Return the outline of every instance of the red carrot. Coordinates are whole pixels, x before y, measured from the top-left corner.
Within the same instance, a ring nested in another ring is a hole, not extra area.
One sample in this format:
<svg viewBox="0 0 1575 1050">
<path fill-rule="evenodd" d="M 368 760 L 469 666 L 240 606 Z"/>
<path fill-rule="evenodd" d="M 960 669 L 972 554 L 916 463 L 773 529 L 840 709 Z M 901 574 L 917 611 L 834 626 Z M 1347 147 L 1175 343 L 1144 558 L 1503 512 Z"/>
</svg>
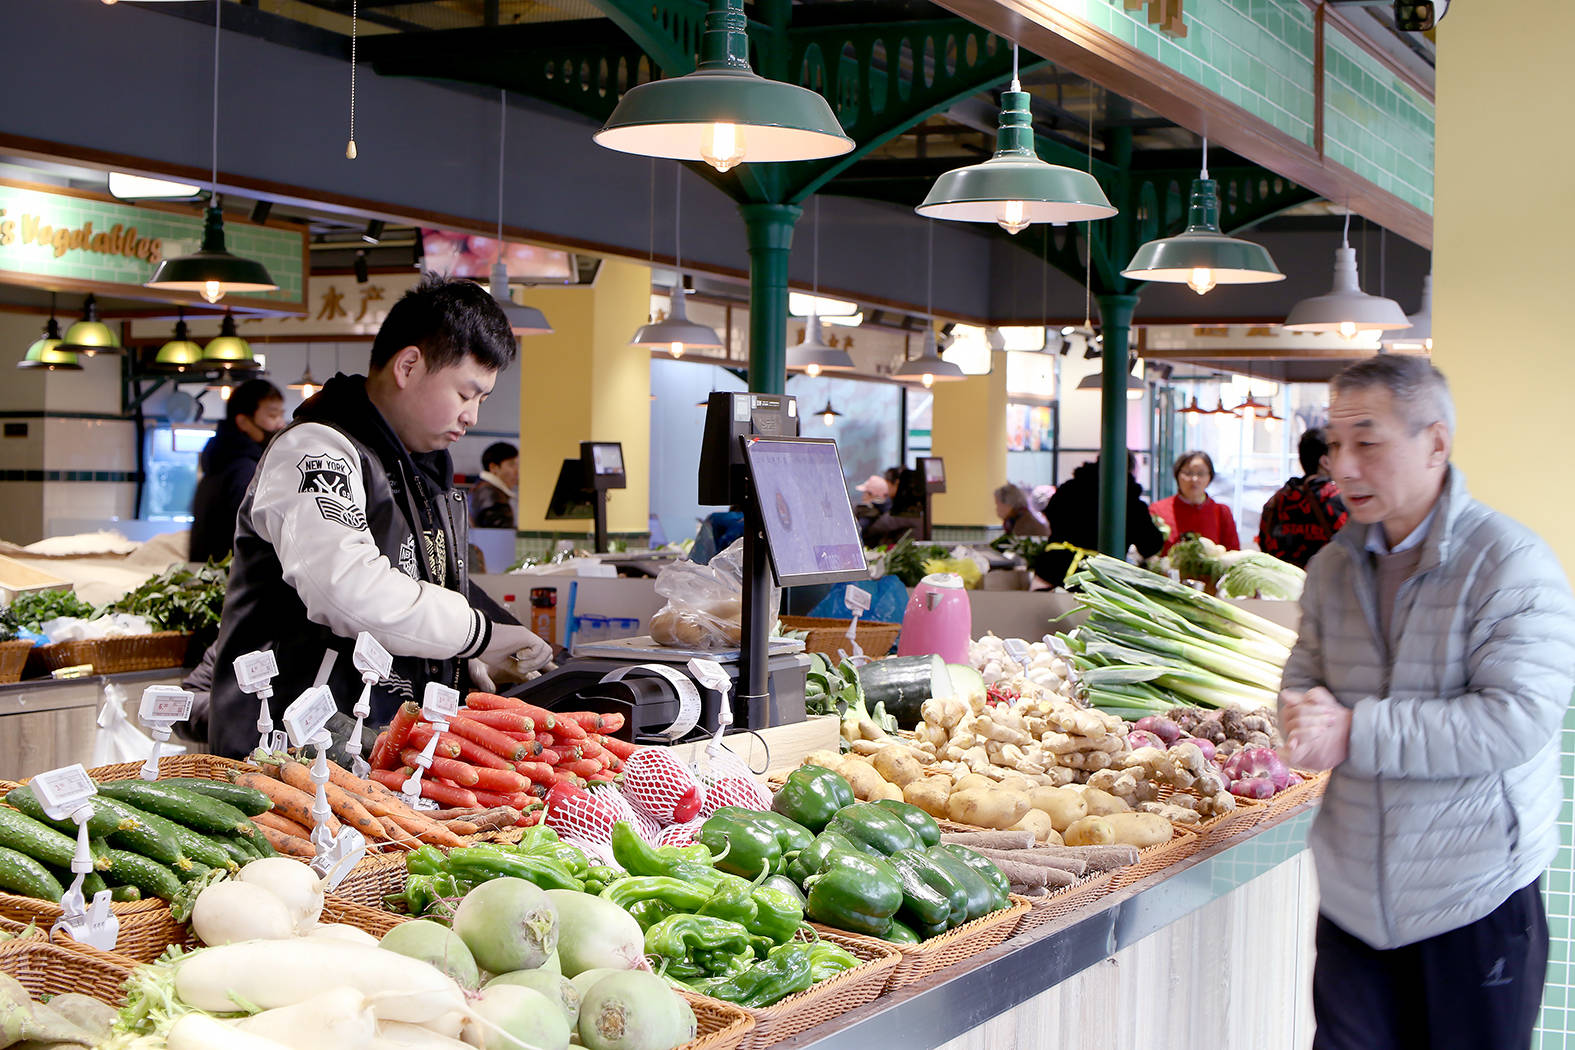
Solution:
<svg viewBox="0 0 1575 1050">
<path fill-rule="evenodd" d="M 601 741 L 602 745 L 620 759 L 627 760 L 637 749 L 637 745 L 611 736 L 604 736 Z"/>
<path fill-rule="evenodd" d="M 472 809 L 479 808 L 474 795 L 469 791 L 436 778 L 423 775 L 421 782 L 421 795 L 448 807 Z M 406 767 L 397 770 L 373 770 L 370 777 L 394 792 L 402 792 L 405 781 L 412 775 L 412 768 Z"/>
<path fill-rule="evenodd" d="M 526 792 L 505 794 L 488 791 L 478 788 L 472 792 L 479 804 L 486 807 L 509 806 L 518 809 L 524 809 L 529 803 L 530 797 Z"/>
<path fill-rule="evenodd" d="M 512 769 L 503 770 L 490 768 L 472 768 L 477 777 L 477 783 L 464 785 L 502 794 L 514 794 L 525 790 L 528 785 L 528 778 Z"/>
<path fill-rule="evenodd" d="M 540 783 L 550 783 L 554 775 L 553 767 L 544 762 L 522 761 L 514 765 L 516 772 L 532 781 Z"/>
<path fill-rule="evenodd" d="M 524 702 L 517 699 L 479 691 L 470 693 L 466 699 L 466 706 L 478 710 L 499 710 L 522 711 L 527 706 Z"/>
<path fill-rule="evenodd" d="M 616 773 L 622 772 L 624 765 L 623 760 L 614 755 L 609 751 L 607 754 L 607 759 L 606 768 L 610 771 Z"/>
<path fill-rule="evenodd" d="M 384 728 L 377 736 L 369 757 L 369 764 L 375 768 L 380 768 L 386 764 L 389 755 L 387 742 L 389 735 L 388 729 Z"/>
<path fill-rule="evenodd" d="M 549 748 L 544 748 L 538 757 L 540 761 L 552 766 L 558 766 L 563 759 L 561 754 L 556 750 Z"/>
<path fill-rule="evenodd" d="M 614 774 L 606 770 L 602 771 L 588 778 L 590 783 L 614 783 L 618 780 Z"/>
<path fill-rule="evenodd" d="M 434 756 L 427 774 L 450 780 L 458 786 L 468 788 L 476 786 L 478 782 L 478 771 L 475 767 L 451 758 Z M 414 760 L 419 756 L 415 750 L 407 748 L 399 756 L 406 766 L 414 768 L 418 763 Z"/>
<path fill-rule="evenodd" d="M 380 757 L 374 749 L 373 759 L 369 764 L 386 769 L 396 762 L 399 751 L 405 747 L 412 729 L 420 719 L 420 707 L 412 701 L 405 701 L 399 708 L 386 731 L 386 739 L 383 743 L 385 751 Z"/>
<path fill-rule="evenodd" d="M 565 717 L 561 714 L 549 711 L 536 705 L 524 704 L 521 709 L 523 713 L 532 718 L 538 728 L 552 730 Z"/>
<path fill-rule="evenodd" d="M 544 748 L 554 749 L 561 738 L 552 732 L 537 731 L 536 736 L 536 741 L 540 743 Z"/>
<path fill-rule="evenodd" d="M 473 721 L 464 717 L 457 717 L 451 724 L 451 729 L 454 733 L 471 741 L 513 762 L 524 758 L 524 745 L 510 738 L 500 731 Z"/>
<path fill-rule="evenodd" d="M 604 716 L 595 712 L 570 712 L 562 715 L 561 719 L 574 721 L 590 732 L 599 732 L 604 728 L 603 723 Z"/>
<path fill-rule="evenodd" d="M 503 731 L 518 733 L 534 732 L 534 721 L 521 712 L 497 710 L 472 710 L 463 713 L 463 716 L 475 722 Z"/>
<path fill-rule="evenodd" d="M 419 722 L 410 732 L 407 745 L 410 749 L 420 750 L 424 748 L 435 732 L 435 727 L 429 722 Z M 434 752 L 435 756 L 451 759 L 461 758 L 462 751 L 457 742 L 460 739 L 450 734 L 444 732 Z"/>
<path fill-rule="evenodd" d="M 621 712 L 611 712 L 602 716 L 601 731 L 604 735 L 609 735 L 622 729 L 625 723 L 625 715 Z"/>
<path fill-rule="evenodd" d="M 470 740 L 450 732 L 443 732 L 439 747 L 450 748 L 447 757 L 455 757 L 474 766 L 506 769 L 511 767 L 511 763 L 507 760 Z M 420 732 L 419 727 L 412 735 L 412 745 L 424 746 L 425 738 L 419 741 L 415 740 L 415 732 Z"/>
<path fill-rule="evenodd" d="M 559 768 L 580 776 L 589 777 L 601 772 L 603 768 L 600 763 L 593 759 L 582 759 L 562 763 Z"/>
<path fill-rule="evenodd" d="M 584 739 L 587 735 L 587 730 L 578 722 L 571 718 L 560 717 L 553 730 L 560 740 L 576 740 Z"/>
</svg>

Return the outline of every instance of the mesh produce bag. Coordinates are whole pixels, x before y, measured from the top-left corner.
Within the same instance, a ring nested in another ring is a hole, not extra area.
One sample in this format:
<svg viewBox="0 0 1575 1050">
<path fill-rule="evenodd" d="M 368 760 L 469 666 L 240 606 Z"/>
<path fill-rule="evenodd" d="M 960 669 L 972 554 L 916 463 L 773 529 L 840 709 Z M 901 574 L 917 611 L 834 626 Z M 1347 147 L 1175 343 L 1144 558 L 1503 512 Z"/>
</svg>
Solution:
<svg viewBox="0 0 1575 1050">
<path fill-rule="evenodd" d="M 625 761 L 623 773 L 623 791 L 633 805 L 664 825 L 692 820 L 700 811 L 704 791 L 688 767 L 665 748 L 647 747 L 636 751 Z"/>
<path fill-rule="evenodd" d="M 697 818 L 686 823 L 670 825 L 661 830 L 655 841 L 656 846 L 671 846 L 684 847 L 693 845 L 704 822 L 703 818 Z"/>
<path fill-rule="evenodd" d="M 625 804 L 616 788 L 609 787 L 592 790 L 583 790 L 559 783 L 548 793 L 544 822 L 562 837 L 569 838 L 592 844 L 610 844 L 614 823 L 626 819 Z"/>
</svg>

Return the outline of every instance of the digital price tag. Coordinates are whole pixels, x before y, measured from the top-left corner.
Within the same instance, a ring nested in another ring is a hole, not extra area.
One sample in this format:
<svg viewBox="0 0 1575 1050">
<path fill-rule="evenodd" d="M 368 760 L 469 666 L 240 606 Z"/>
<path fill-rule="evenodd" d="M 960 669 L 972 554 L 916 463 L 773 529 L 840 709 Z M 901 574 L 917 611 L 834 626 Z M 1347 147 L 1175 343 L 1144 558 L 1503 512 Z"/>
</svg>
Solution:
<svg viewBox="0 0 1575 1050">
<path fill-rule="evenodd" d="M 364 676 L 373 675 L 375 681 L 385 680 L 391 672 L 392 656 L 370 633 L 362 631 L 358 634 L 352 657 L 353 666 Z"/>
<path fill-rule="evenodd" d="M 309 688 L 287 707 L 282 718 L 291 742 L 297 748 L 305 746 L 319 737 L 331 716 L 338 710 L 330 690 L 325 684 Z"/>
<path fill-rule="evenodd" d="M 718 691 L 731 691 L 732 679 L 717 661 L 697 657 L 689 660 L 686 666 L 695 679 L 707 688 Z"/>
<path fill-rule="evenodd" d="M 845 602 L 848 608 L 857 616 L 869 610 L 872 605 L 872 596 L 870 592 L 857 586 L 849 586 L 845 591 Z"/>
<path fill-rule="evenodd" d="M 1069 657 L 1073 654 L 1070 649 L 1059 635 L 1046 634 L 1043 639 L 1045 643 L 1056 656 Z"/>
<path fill-rule="evenodd" d="M 146 725 L 169 725 L 189 718 L 194 704 L 194 693 L 175 686 L 160 685 L 148 687 L 144 690 L 139 711 L 139 719 Z"/>
<path fill-rule="evenodd" d="M 310 868 L 326 881 L 325 889 L 331 891 L 336 888 L 366 854 L 366 842 L 363 836 L 353 828 L 344 827 L 332 840 L 310 863 Z"/>
<path fill-rule="evenodd" d="M 1030 648 L 1022 639 L 1011 638 L 1005 640 L 1003 644 L 1007 654 L 1025 670 L 1026 670 L 1032 661 L 1032 654 Z"/>
<path fill-rule="evenodd" d="M 460 696 L 457 690 L 443 685 L 437 682 L 428 682 L 425 687 L 423 697 L 422 716 L 426 721 L 448 723 L 457 715 Z"/>
<path fill-rule="evenodd" d="M 80 762 L 38 774 L 30 782 L 31 787 L 46 812 L 52 819 L 61 820 L 67 819 L 96 794 L 96 786 Z"/>
<path fill-rule="evenodd" d="M 245 692 L 254 694 L 269 688 L 272 679 L 279 674 L 275 653 L 270 650 L 259 650 L 239 656 L 233 663 L 238 685 Z"/>
</svg>

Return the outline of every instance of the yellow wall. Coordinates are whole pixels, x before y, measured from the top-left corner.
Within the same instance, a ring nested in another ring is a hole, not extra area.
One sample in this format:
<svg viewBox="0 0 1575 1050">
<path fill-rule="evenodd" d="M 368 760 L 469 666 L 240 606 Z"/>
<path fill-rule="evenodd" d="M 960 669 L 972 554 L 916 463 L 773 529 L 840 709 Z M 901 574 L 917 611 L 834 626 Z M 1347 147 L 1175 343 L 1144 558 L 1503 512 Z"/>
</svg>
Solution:
<svg viewBox="0 0 1575 1050">
<path fill-rule="evenodd" d="M 1452 4 L 1438 29 L 1437 132 L 1435 207 L 1434 361 L 1452 383 L 1459 414 L 1454 460 L 1465 472 L 1475 497 L 1533 528 L 1554 547 L 1567 573 L 1575 567 L 1575 489 L 1569 483 L 1571 397 L 1575 390 L 1575 358 L 1568 346 L 1571 298 L 1568 245 L 1575 208 L 1575 141 L 1550 122 L 1549 107 L 1567 94 L 1568 42 L 1575 37 L 1575 5 L 1565 0 L 1517 0 L 1513 3 L 1465 2 Z"/>
<path fill-rule="evenodd" d="M 991 373 L 985 376 L 971 376 L 960 382 L 937 383 L 933 389 L 932 454 L 943 458 L 947 466 L 947 492 L 934 497 L 932 510 L 936 524 L 966 526 L 999 525 L 994 509 L 993 490 L 1005 483 L 1007 442 L 1005 361 L 1003 354 L 995 354 Z"/>
<path fill-rule="evenodd" d="M 608 531 L 644 533 L 648 528 L 650 432 L 650 352 L 627 345 L 637 328 L 648 320 L 650 273 L 647 267 L 608 259 L 602 263 L 594 287 L 533 288 L 520 298 L 543 311 L 555 329 L 554 334 L 522 338 L 521 403 L 521 465 L 519 521 L 520 529 L 590 533 L 590 522 L 547 522 L 543 517 L 562 459 L 578 457 L 580 441 L 621 441 L 629 487 L 609 493 Z"/>
</svg>

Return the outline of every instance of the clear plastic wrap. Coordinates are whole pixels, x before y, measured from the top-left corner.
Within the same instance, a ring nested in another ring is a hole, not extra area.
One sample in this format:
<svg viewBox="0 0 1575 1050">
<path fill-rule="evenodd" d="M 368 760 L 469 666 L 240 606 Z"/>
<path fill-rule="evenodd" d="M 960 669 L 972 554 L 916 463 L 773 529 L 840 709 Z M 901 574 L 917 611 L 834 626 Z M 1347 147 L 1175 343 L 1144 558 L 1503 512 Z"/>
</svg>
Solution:
<svg viewBox="0 0 1575 1050">
<path fill-rule="evenodd" d="M 651 636 L 660 644 L 693 649 L 725 649 L 740 646 L 743 590 L 742 540 L 737 540 L 703 566 L 688 560 L 681 560 L 663 569 L 657 577 L 654 589 L 668 601 L 652 618 Z M 768 605 L 774 623 L 781 590 L 772 586 Z"/>
</svg>

